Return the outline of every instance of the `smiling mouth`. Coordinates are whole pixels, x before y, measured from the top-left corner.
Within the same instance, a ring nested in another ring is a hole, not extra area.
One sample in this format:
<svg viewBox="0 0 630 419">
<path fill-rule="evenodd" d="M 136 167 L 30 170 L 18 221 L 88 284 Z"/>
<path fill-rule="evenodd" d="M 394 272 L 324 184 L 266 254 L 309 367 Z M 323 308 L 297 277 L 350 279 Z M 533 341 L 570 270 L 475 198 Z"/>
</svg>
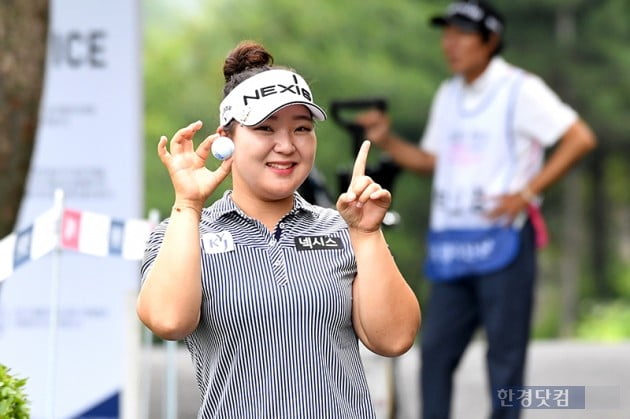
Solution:
<svg viewBox="0 0 630 419">
<path fill-rule="evenodd" d="M 282 170 L 286 170 L 291 168 L 297 165 L 297 163 L 267 163 L 267 166 L 272 168 Z"/>
</svg>

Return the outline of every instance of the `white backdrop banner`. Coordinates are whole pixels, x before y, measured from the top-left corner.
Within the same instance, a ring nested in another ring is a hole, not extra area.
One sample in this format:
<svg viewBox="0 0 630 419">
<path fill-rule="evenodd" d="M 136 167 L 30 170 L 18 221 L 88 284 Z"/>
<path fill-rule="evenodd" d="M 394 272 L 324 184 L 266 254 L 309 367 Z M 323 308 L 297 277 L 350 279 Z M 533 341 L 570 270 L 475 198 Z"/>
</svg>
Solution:
<svg viewBox="0 0 630 419">
<path fill-rule="evenodd" d="M 84 226 L 97 225 L 96 217 L 90 214 L 102 214 L 115 220 L 140 219 L 143 205 L 142 130 L 142 92 L 140 3 L 136 0 L 52 0 L 46 77 L 35 152 L 16 231 L 23 231 L 42 213 L 52 206 L 55 188 L 64 190 L 66 206 L 82 210 Z M 129 360 L 125 358 L 132 318 L 128 315 L 130 302 L 137 289 L 139 277 L 139 265 L 135 257 L 101 257 L 105 251 L 94 244 L 89 252 L 62 252 L 59 265 L 59 323 L 55 350 L 49 347 L 49 332 L 51 281 L 53 274 L 53 255 L 49 254 L 21 266 L 3 282 L 0 294 L 0 362 L 10 367 L 13 373 L 27 380 L 26 392 L 30 398 L 32 418 L 117 418 L 121 416 L 120 402 Z M 75 245 L 90 246 L 90 238 L 77 237 Z M 54 368 L 50 369 L 49 356 L 56 352 Z"/>
</svg>

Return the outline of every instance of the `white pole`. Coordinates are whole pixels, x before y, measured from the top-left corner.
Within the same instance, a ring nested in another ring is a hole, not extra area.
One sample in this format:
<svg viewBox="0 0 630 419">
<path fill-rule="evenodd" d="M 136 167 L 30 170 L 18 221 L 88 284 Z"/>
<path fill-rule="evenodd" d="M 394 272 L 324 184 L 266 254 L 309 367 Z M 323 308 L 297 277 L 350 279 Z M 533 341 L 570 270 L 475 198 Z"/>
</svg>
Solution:
<svg viewBox="0 0 630 419">
<path fill-rule="evenodd" d="M 56 189 L 54 193 L 54 209 L 56 216 L 57 225 L 55 230 L 56 238 L 56 245 L 52 257 L 52 277 L 50 295 L 50 309 L 49 326 L 48 349 L 47 381 L 46 404 L 49 419 L 55 419 L 55 398 L 56 376 L 57 348 L 57 335 L 59 320 L 59 295 L 61 250 L 61 226 L 64 202 L 64 194 L 62 189 Z"/>
<path fill-rule="evenodd" d="M 123 419 L 150 419 L 150 394 L 152 365 L 151 360 L 152 333 L 139 322 L 135 309 L 138 290 L 134 289 L 128 303 L 130 325 L 128 329 L 128 337 L 129 343 L 128 352 L 127 380 L 123 399 Z M 153 229 L 159 222 L 159 210 L 151 209 L 148 215 L 148 220 Z"/>
<path fill-rule="evenodd" d="M 153 354 L 152 347 L 153 333 L 147 328 L 142 325 L 142 349 L 144 364 L 144 372 L 141 377 L 143 381 L 140 406 L 141 408 L 139 418 L 142 419 L 150 419 L 150 403 L 151 387 L 153 363 Z M 156 226 L 160 220 L 160 215 L 158 209 L 150 209 L 148 216 L 149 221 L 152 226 Z"/>
<path fill-rule="evenodd" d="M 142 358 L 141 353 L 141 336 L 140 327 L 138 323 L 135 308 L 136 294 L 135 289 L 128 297 L 126 302 L 127 316 L 129 323 L 127 327 L 127 347 L 125 359 L 125 376 L 126 380 L 122 397 L 122 419 L 134 419 L 139 418 L 140 406 L 139 394 L 140 388 L 140 374 L 141 368 L 140 363 Z"/>
<path fill-rule="evenodd" d="M 166 387 L 165 410 L 165 419 L 177 419 L 177 400 L 178 396 L 177 391 L 177 341 L 165 341 L 166 353 Z"/>
<path fill-rule="evenodd" d="M 154 355 L 152 349 L 152 339 L 153 337 L 151 332 L 147 327 L 142 327 L 142 350 L 143 368 L 144 372 L 142 375 L 142 384 L 141 403 L 140 401 L 141 409 L 139 417 L 141 419 L 150 419 L 150 401 L 151 389 L 152 375 Z"/>
</svg>

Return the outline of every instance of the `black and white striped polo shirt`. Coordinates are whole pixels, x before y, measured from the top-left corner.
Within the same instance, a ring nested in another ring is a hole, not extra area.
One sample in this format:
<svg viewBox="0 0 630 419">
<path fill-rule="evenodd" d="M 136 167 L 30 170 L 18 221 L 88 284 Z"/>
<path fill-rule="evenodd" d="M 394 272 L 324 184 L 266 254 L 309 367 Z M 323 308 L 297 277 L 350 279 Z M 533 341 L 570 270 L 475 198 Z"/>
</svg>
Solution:
<svg viewBox="0 0 630 419">
<path fill-rule="evenodd" d="M 244 214 L 233 202 L 229 190 L 223 198 L 204 210 L 200 224 L 202 263 L 203 300 L 199 327 L 185 340 L 191 354 L 203 400 L 198 418 L 375 418 L 352 321 L 352 283 L 356 273 L 356 264 L 346 224 L 337 211 L 311 205 L 296 193 L 294 207 L 279 223 L 273 234 L 262 223 Z M 168 220 L 166 220 L 151 234 L 142 268 L 143 279 L 156 257 Z"/>
</svg>

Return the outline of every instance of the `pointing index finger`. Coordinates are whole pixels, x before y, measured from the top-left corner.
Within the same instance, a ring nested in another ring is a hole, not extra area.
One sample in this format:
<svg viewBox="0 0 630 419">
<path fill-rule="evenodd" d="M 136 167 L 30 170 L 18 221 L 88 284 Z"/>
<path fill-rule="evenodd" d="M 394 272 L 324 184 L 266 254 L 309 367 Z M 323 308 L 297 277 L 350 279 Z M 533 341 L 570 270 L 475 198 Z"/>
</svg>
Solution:
<svg viewBox="0 0 630 419">
<path fill-rule="evenodd" d="M 365 140 L 362 144 L 355 161 L 352 174 L 352 181 L 361 176 L 364 176 L 366 167 L 367 159 L 370 147 L 370 140 Z"/>
</svg>

